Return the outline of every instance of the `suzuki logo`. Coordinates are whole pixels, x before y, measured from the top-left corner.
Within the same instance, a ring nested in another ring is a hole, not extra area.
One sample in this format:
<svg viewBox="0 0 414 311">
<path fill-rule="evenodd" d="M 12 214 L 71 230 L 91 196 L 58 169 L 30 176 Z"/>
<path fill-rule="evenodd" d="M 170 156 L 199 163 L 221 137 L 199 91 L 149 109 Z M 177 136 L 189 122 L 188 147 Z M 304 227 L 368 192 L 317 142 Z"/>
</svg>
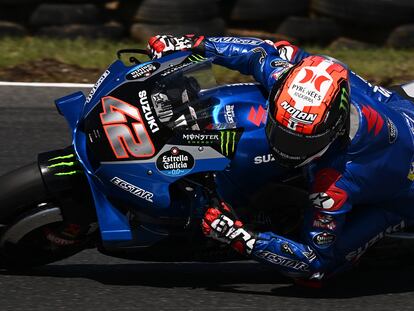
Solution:
<svg viewBox="0 0 414 311">
<path fill-rule="evenodd" d="M 254 125 L 259 126 L 261 125 L 261 123 L 265 124 L 266 112 L 266 110 L 261 106 L 259 106 L 257 113 L 254 107 L 251 107 L 247 120 L 253 123 Z"/>
<path fill-rule="evenodd" d="M 365 117 L 367 121 L 367 126 L 368 132 L 369 134 L 374 127 L 375 125 L 374 136 L 377 136 L 381 130 L 384 124 L 384 121 L 380 114 L 371 107 L 369 106 L 362 105 L 362 113 Z"/>
</svg>

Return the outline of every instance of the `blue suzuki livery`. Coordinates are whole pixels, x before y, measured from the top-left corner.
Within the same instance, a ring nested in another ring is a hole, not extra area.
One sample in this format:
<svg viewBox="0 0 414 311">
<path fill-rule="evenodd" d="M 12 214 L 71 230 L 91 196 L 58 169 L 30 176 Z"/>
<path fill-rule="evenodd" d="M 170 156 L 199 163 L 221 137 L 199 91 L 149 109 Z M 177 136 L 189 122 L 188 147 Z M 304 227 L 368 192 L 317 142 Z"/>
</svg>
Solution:
<svg viewBox="0 0 414 311">
<path fill-rule="evenodd" d="M 245 223 L 257 230 L 271 230 L 294 235 L 300 220 L 299 206 L 304 206 L 306 195 L 299 172 L 279 167 L 271 155 L 264 130 L 267 109 L 266 92 L 259 84 L 245 83 L 217 86 L 211 72 L 211 59 L 187 52 L 179 52 L 155 61 L 141 62 L 132 56 L 127 65 L 118 59 L 104 72 L 87 97 L 81 91 L 56 100 L 57 111 L 65 117 L 72 132 L 72 145 L 65 149 L 40 154 L 37 161 L 1 177 L 0 212 L 0 264 L 5 267 L 20 267 L 44 264 L 68 257 L 86 248 L 97 247 L 102 253 L 113 256 L 143 260 L 170 261 L 211 261 L 236 259 L 238 255 L 231 250 L 203 236 L 199 225 L 205 208 L 217 194 L 235 207 Z M 129 52 L 145 54 L 142 50 L 124 50 L 117 53 L 119 58 Z"/>
</svg>

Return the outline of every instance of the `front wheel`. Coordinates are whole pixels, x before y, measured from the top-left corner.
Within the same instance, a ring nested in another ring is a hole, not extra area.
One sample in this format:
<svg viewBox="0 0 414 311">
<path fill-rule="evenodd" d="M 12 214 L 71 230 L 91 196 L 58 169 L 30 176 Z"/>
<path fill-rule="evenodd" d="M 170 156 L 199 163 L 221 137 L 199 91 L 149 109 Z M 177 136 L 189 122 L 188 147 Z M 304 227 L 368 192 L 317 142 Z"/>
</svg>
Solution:
<svg viewBox="0 0 414 311">
<path fill-rule="evenodd" d="M 19 269 L 42 265 L 66 258 L 75 254 L 90 246 L 93 246 L 96 239 L 96 221 L 93 213 L 84 206 L 79 206 L 80 202 L 75 199 L 79 196 L 79 191 L 85 191 L 85 197 L 90 193 L 85 189 L 76 189 L 85 183 L 73 183 L 78 186 L 60 193 L 60 197 L 50 193 L 46 188 L 37 163 L 32 163 L 0 177 L 0 267 L 12 269 Z M 84 216 L 75 220 L 73 211 L 80 208 L 90 212 L 76 214 Z M 70 213 L 64 210 L 70 205 Z M 75 178 L 84 178 L 83 174 Z"/>
</svg>

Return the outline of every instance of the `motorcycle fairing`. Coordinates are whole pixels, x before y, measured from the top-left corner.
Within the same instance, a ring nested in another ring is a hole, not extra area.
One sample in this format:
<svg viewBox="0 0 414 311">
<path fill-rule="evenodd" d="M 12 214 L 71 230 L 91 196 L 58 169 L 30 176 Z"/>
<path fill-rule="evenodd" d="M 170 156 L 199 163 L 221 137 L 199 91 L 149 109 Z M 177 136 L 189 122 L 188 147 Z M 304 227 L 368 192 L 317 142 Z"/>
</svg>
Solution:
<svg viewBox="0 0 414 311">
<path fill-rule="evenodd" d="M 95 85 L 88 97 L 91 100 L 86 101 L 82 112 L 82 118 L 87 117 L 90 112 L 96 105 L 104 95 L 109 94 L 114 90 L 123 84 L 141 82 L 145 81 L 153 77 L 154 74 L 159 73 L 170 68 L 176 68 L 182 64 L 186 64 L 183 66 L 190 66 L 197 63 L 188 60 L 188 58 L 191 53 L 185 52 L 181 52 L 159 60 L 156 67 L 159 67 L 149 75 L 132 80 L 127 79 L 129 78 L 131 73 L 149 64 L 154 63 L 153 61 L 146 62 L 138 65 L 127 66 L 120 60 L 115 61 L 107 70 L 108 74 L 107 76 L 102 76 Z"/>
<path fill-rule="evenodd" d="M 111 202 L 110 197 L 116 197 L 121 198 L 130 203 L 131 207 L 138 206 L 143 207 L 147 206 L 165 209 L 170 206 L 169 185 L 182 176 L 167 175 L 162 173 L 157 166 L 157 158 L 173 148 L 177 148 L 191 154 L 194 159 L 194 165 L 188 173 L 195 173 L 212 169 L 223 170 L 230 160 L 209 146 L 205 146 L 201 151 L 197 146 L 189 146 L 176 144 L 170 145 L 158 138 L 157 153 L 148 159 L 138 160 L 105 161 L 105 151 L 92 153 L 90 149 L 91 135 L 94 123 L 84 124 L 87 117 L 89 122 L 94 117 L 92 112 L 96 109 L 95 118 L 101 114 L 100 96 L 104 94 L 132 102 L 137 102 L 137 96 L 133 99 L 127 96 L 136 96 L 138 92 L 146 88 L 146 81 L 158 68 L 159 72 L 168 67 L 168 71 L 177 71 L 182 67 L 181 63 L 186 60 L 187 54 L 163 66 L 162 64 L 147 76 L 137 78 L 126 82 L 125 77 L 131 77 L 133 71 L 139 70 L 143 65 L 127 68 L 120 62 L 116 62 L 107 70 L 108 74 L 103 78 L 95 88 L 88 102 L 82 102 L 85 97 L 78 94 L 58 100 L 57 105 L 59 109 L 65 116 L 73 131 L 73 143 L 80 162 L 84 167 L 88 177 L 96 207 L 103 241 L 126 241 L 133 238 L 127 217 L 118 210 Z M 110 182 L 115 179 L 116 183 L 121 180 L 123 188 L 115 186 Z M 125 185 L 137 186 L 133 191 L 125 191 Z M 136 195 L 140 193 L 147 194 L 146 198 L 151 197 L 150 201 Z M 137 105 L 142 115 L 145 112 Z M 96 155 L 104 157 L 96 160 Z M 92 124 L 92 130 L 87 129 Z M 160 128 L 160 133 L 155 134 L 164 134 Z M 71 109 L 76 105 L 78 109 Z M 98 125 L 100 120 L 96 120 Z"/>
<path fill-rule="evenodd" d="M 220 190 L 224 197 L 232 197 L 245 198 L 257 186 L 285 172 L 279 167 L 269 169 L 275 163 L 269 163 L 259 168 L 254 165 L 252 155 L 269 154 L 269 150 L 263 127 L 266 115 L 266 103 L 264 91 L 257 84 L 244 84 L 225 86 L 200 92 L 200 96 L 211 104 L 213 120 L 210 130 L 220 135 L 219 144 L 203 144 L 186 141 L 183 136 L 178 138 L 171 133 L 181 135 L 186 132 L 174 131 L 170 132 L 160 126 L 160 130 L 150 134 L 151 140 L 160 142 L 155 147 L 154 155 L 137 159 L 115 159 L 108 156 L 111 151 L 108 146 L 97 148 L 93 151 L 91 147 L 95 138 L 91 135 L 100 125 L 102 110 L 102 97 L 110 96 L 134 105 L 143 116 L 144 112 L 139 105 L 139 92 L 149 89 L 149 84 L 161 74 L 173 77 L 174 73 L 198 64 L 189 60 L 189 53 L 182 53 L 178 56 L 167 57 L 160 61 L 160 65 L 144 67 L 152 62 L 126 68 L 121 62 L 116 62 L 108 68 L 109 73 L 101 78 L 89 101 L 84 103 L 82 112 L 78 117 L 79 121 L 75 122 L 75 118 L 66 113 L 70 109 L 60 108 L 73 129 L 73 144 L 80 162 L 85 169 L 91 188 L 97 211 L 102 237 L 104 244 L 125 241 L 134 244 L 145 244 L 136 233 L 138 228 L 131 229 L 128 217 L 114 206 L 114 199 L 123 201 L 132 209 L 149 208 L 160 213 L 174 213 L 173 209 L 168 209 L 172 204 L 169 191 L 170 185 L 186 175 L 207 171 L 216 171 Z M 160 157 L 177 151 L 177 149 L 186 155 L 190 154 L 194 161 L 190 168 L 182 174 L 165 174 L 160 164 Z M 72 105 L 80 105 L 82 97 L 77 95 L 71 100 L 60 101 L 60 107 Z M 235 125 L 229 118 L 229 112 L 225 107 L 233 104 L 235 111 Z M 159 240 L 159 234 L 154 233 L 154 241 Z M 127 77 L 135 76 L 134 80 L 126 80 Z M 149 241 L 148 234 L 148 229 L 144 237 Z M 151 111 L 154 116 L 156 112 L 151 106 Z M 233 158 L 231 167 L 229 158 Z"/>
<path fill-rule="evenodd" d="M 236 206 L 245 206 L 251 199 L 256 191 L 269 182 L 278 182 L 300 174 L 300 170 L 292 171 L 278 165 L 274 160 L 266 136 L 264 127 L 265 123 L 267 107 L 267 95 L 265 90 L 257 83 L 237 83 L 208 90 L 204 92 L 204 96 L 211 96 L 215 102 L 214 115 L 216 124 L 225 124 L 229 121 L 228 118 L 229 111 L 235 112 L 232 115 L 233 126 L 238 129 L 243 127 L 243 133 L 237 143 L 237 150 L 229 165 L 225 170 L 217 172 L 216 176 L 217 187 L 220 193 L 226 201 Z M 257 159 L 267 159 L 259 163 Z"/>
<path fill-rule="evenodd" d="M 86 100 L 84 93 L 80 91 L 75 93 L 74 93 L 58 99 L 54 102 L 59 113 L 64 116 L 69 126 L 72 131 L 72 135 L 78 121 L 84 104 Z"/>
</svg>

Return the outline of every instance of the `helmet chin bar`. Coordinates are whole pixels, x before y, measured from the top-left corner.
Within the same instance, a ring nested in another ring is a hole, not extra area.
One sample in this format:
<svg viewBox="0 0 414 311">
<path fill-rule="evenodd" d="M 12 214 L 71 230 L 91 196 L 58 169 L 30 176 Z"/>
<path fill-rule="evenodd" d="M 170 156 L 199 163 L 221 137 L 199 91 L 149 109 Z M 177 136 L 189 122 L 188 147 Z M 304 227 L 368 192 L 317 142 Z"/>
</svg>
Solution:
<svg viewBox="0 0 414 311">
<path fill-rule="evenodd" d="M 333 141 L 326 146 L 326 147 L 316 154 L 308 158 L 301 163 L 295 166 L 294 168 L 299 168 L 304 166 L 314 160 L 321 157 L 329 148 L 334 140 Z"/>
<path fill-rule="evenodd" d="M 342 129 L 342 130 L 338 132 L 334 138 L 333 138 L 329 144 L 320 151 L 314 155 L 308 158 L 301 163 L 294 167 L 294 168 L 298 168 L 302 167 L 316 159 L 321 157 L 329 148 L 334 141 L 335 141 L 341 136 L 347 133 L 346 129 Z"/>
</svg>

